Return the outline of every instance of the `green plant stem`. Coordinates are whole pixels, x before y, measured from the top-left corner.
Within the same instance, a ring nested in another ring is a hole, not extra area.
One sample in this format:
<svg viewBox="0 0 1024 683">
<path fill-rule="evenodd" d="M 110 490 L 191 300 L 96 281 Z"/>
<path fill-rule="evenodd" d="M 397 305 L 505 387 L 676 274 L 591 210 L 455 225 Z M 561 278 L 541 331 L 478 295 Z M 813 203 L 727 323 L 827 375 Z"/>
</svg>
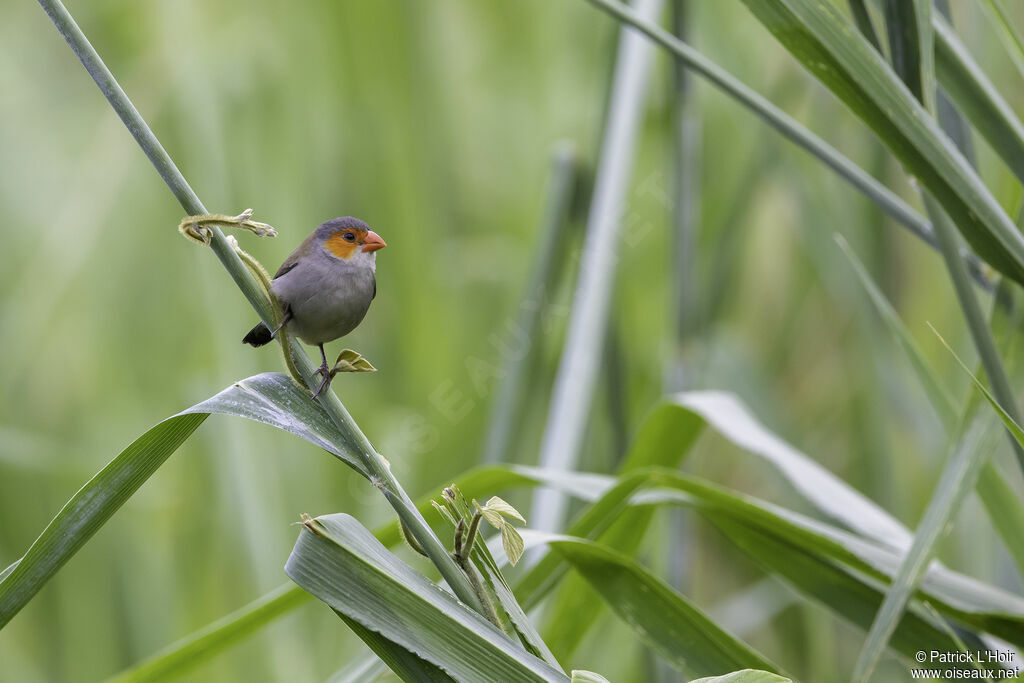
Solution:
<svg viewBox="0 0 1024 683">
<path fill-rule="evenodd" d="M 1019 76 L 1024 77 L 1024 43 L 1013 27 L 1012 23 L 998 0 L 978 0 L 985 10 L 990 20 L 995 26 L 1010 58 L 1017 70 Z"/>
<path fill-rule="evenodd" d="M 666 378 L 666 390 L 673 393 L 686 389 L 689 383 L 683 357 L 686 345 L 693 333 L 697 317 L 696 306 L 697 300 L 695 266 L 698 223 L 700 212 L 700 143 L 701 121 L 699 109 L 693 99 L 693 76 L 681 61 L 674 59 L 671 73 L 672 95 L 672 122 L 673 144 L 671 163 L 672 167 L 672 200 L 673 236 L 671 317 L 672 321 L 671 342 L 675 349 Z M 672 19 L 675 33 L 682 41 L 688 32 L 692 9 L 689 0 L 678 0 L 673 4 Z"/>
<path fill-rule="evenodd" d="M 944 17 L 937 13 L 932 22 L 935 38 L 935 51 L 937 75 L 944 90 L 970 120 L 979 134 L 986 139 L 997 154 L 1020 181 L 1024 181 L 1024 126 L 1014 111 L 972 56 Z M 942 126 L 950 134 L 946 125 Z"/>
<path fill-rule="evenodd" d="M 866 683 L 880 658 L 936 550 L 935 546 L 966 497 L 975 487 L 993 446 L 989 431 L 994 417 L 990 414 L 983 415 L 972 409 L 972 401 L 968 401 L 961 432 L 922 520 L 878 611 L 857 660 L 851 680 Z M 958 256 L 960 239 L 955 226 L 931 192 L 922 189 L 922 197 L 933 226 L 963 314 L 993 390 L 1005 409 L 1014 420 L 1019 419 L 1015 400 L 991 330 L 979 304 L 963 263 Z M 931 0 L 915 0 L 914 5 L 920 10 L 916 15 L 905 5 L 900 12 L 887 17 L 887 27 L 892 43 L 893 63 L 902 80 L 912 89 L 919 100 L 932 105 L 937 92 L 933 74 L 914 72 L 894 57 L 901 52 L 906 53 L 908 62 L 913 62 L 912 55 L 931 48 L 931 38 L 923 39 L 931 30 Z M 963 127 L 959 114 L 950 107 L 941 124 L 947 134 L 954 134 Z M 1024 452 L 1012 434 L 1008 434 L 1023 469 Z M 928 106 L 929 113 L 935 115 L 934 106 Z M 917 24 L 909 29 L 906 24 Z"/>
<path fill-rule="evenodd" d="M 40 4 L 81 62 L 186 212 L 192 216 L 209 213 L 60 0 L 39 0 Z M 482 609 L 469 581 L 449 555 L 394 476 L 385 461 L 375 450 L 334 392 L 322 392 L 317 400 L 331 418 L 346 443 L 356 454 L 372 482 L 379 488 L 455 593 L 462 601 L 477 611 Z M 273 326 L 275 312 L 259 283 L 216 226 L 211 226 L 211 247 L 236 284 L 264 322 Z M 296 339 L 290 338 L 291 352 L 297 369 L 309 386 L 314 386 L 314 371 L 317 366 L 304 351 Z"/>
<path fill-rule="evenodd" d="M 881 48 L 876 30 L 871 19 L 870 14 L 864 0 L 848 0 L 848 4 L 854 21 L 858 28 L 875 50 L 881 53 Z"/>
<path fill-rule="evenodd" d="M 644 112 L 644 97 L 654 51 L 635 32 L 621 30 L 601 154 L 588 216 L 586 235 L 566 339 L 559 365 L 539 457 L 540 466 L 558 471 L 575 469 L 592 401 L 608 327 L 625 213 L 625 198 L 635 152 L 636 140 Z M 539 490 L 534 498 L 531 522 L 538 529 L 552 531 L 560 528 L 566 513 L 567 501 L 563 493 L 547 488 Z M 662 0 L 637 0 L 640 16 L 653 19 L 661 12 Z"/>
<path fill-rule="evenodd" d="M 477 572 L 475 567 L 472 561 L 468 555 L 458 557 L 458 562 L 473 588 L 474 592 L 483 607 L 481 614 L 500 630 L 511 636 L 507 631 L 500 618 L 496 607 L 487 588 Z"/>
<path fill-rule="evenodd" d="M 992 334 L 962 262 L 955 257 L 958 246 L 958 237 L 956 229 L 937 203 L 929 194 L 924 193 L 925 202 L 932 217 L 947 266 L 970 333 L 995 397 L 1013 419 L 1020 422 L 1020 412 Z M 1010 439 L 1019 465 L 1024 473 L 1024 450 L 1011 435 Z"/>
<path fill-rule="evenodd" d="M 943 233 L 953 246 L 946 244 L 942 249 L 975 346 L 978 352 L 995 396 L 1009 416 L 1017 422 L 1021 421 L 1019 408 L 987 318 L 979 305 L 961 264 L 952 262 L 949 255 L 959 242 L 955 227 L 935 200 L 925 193 L 924 198 L 927 211 L 943 241 Z M 964 56 L 949 62 L 962 65 L 976 73 L 975 82 L 987 83 L 983 73 L 974 65 L 966 51 L 960 44 L 948 20 L 949 11 L 948 2 L 940 2 L 932 22 L 938 46 L 953 46 L 942 49 L 956 49 Z M 949 106 L 938 119 L 942 129 L 956 141 L 961 153 L 976 167 L 973 150 L 969 145 L 969 129 L 960 112 Z M 1021 468 L 1024 472 L 1024 449 L 1008 431 L 1007 436 Z M 1006 105 L 992 87 L 982 92 L 992 91 L 992 99 L 1006 109 Z M 1010 110 L 1008 120 L 1017 124 L 1016 130 L 1020 130 L 1019 122 Z M 937 46 L 937 53 L 943 54 Z"/>
<path fill-rule="evenodd" d="M 634 11 L 615 0 L 586 0 L 620 21 L 633 26 L 670 52 L 680 61 L 748 109 L 785 137 L 810 153 L 874 202 L 888 215 L 932 247 L 938 249 L 933 229 L 928 221 L 896 195 L 861 168 L 765 98 L 686 43 L 641 17 Z M 988 291 L 993 287 L 985 273 L 982 263 L 974 253 L 966 249 L 960 255 L 968 263 L 972 276 Z"/>
</svg>

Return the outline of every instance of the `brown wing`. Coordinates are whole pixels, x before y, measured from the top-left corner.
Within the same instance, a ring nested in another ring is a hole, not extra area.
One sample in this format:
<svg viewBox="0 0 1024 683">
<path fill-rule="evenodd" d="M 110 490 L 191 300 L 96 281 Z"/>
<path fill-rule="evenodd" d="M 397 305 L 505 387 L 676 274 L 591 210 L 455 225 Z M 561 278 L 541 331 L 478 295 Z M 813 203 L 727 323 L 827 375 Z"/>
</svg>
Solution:
<svg viewBox="0 0 1024 683">
<path fill-rule="evenodd" d="M 289 257 L 289 259 L 284 262 L 275 274 L 273 279 L 277 279 L 295 268 L 298 264 L 298 259 Z"/>
<path fill-rule="evenodd" d="M 295 268 L 298 264 L 300 259 L 309 253 L 315 235 L 315 231 L 307 237 L 284 261 L 278 270 L 275 274 L 273 279 L 277 279 Z"/>
</svg>

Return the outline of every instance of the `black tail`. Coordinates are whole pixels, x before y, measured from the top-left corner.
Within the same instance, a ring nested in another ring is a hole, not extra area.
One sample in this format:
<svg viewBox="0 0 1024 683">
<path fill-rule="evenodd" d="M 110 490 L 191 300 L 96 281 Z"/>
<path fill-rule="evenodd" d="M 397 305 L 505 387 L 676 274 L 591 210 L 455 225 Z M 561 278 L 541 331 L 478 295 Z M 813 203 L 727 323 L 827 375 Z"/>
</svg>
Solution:
<svg viewBox="0 0 1024 683">
<path fill-rule="evenodd" d="M 243 343 L 248 344 L 254 347 L 259 347 L 268 344 L 273 338 L 271 331 L 263 322 L 260 322 L 248 332 L 248 334 L 242 339 Z"/>
</svg>

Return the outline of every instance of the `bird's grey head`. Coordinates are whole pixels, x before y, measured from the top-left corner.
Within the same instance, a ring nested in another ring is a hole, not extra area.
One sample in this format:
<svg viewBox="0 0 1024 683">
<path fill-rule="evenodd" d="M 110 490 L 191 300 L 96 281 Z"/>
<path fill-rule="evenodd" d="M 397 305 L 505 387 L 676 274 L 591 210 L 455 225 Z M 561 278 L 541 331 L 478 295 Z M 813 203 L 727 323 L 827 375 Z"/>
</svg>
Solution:
<svg viewBox="0 0 1024 683">
<path fill-rule="evenodd" d="M 362 220 L 349 216 L 331 219 L 321 224 L 316 230 L 316 237 L 321 240 L 325 240 L 335 234 L 342 231 L 351 229 L 368 233 L 371 229 L 369 225 Z"/>
<path fill-rule="evenodd" d="M 369 228 L 365 222 L 351 217 L 343 217 L 330 220 L 319 226 L 315 233 L 315 240 L 323 249 L 324 253 L 335 259 L 357 266 L 375 269 L 375 252 L 386 246 L 384 240 Z"/>
</svg>

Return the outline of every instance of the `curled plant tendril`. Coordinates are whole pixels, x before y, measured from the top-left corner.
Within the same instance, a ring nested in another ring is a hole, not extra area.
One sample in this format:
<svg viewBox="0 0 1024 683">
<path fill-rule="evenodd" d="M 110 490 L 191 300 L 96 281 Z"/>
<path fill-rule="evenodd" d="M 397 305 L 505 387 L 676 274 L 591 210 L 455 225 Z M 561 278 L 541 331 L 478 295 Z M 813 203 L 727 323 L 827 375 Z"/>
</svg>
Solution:
<svg viewBox="0 0 1024 683">
<path fill-rule="evenodd" d="M 208 226 L 213 225 L 224 228 L 240 228 L 248 230 L 260 237 L 273 237 L 278 236 L 276 230 L 268 224 L 251 220 L 254 211 L 250 208 L 235 216 L 230 216 L 223 214 L 206 214 L 186 217 L 180 223 L 178 229 L 183 236 L 190 241 L 207 246 L 211 243 L 212 236 Z"/>
</svg>

